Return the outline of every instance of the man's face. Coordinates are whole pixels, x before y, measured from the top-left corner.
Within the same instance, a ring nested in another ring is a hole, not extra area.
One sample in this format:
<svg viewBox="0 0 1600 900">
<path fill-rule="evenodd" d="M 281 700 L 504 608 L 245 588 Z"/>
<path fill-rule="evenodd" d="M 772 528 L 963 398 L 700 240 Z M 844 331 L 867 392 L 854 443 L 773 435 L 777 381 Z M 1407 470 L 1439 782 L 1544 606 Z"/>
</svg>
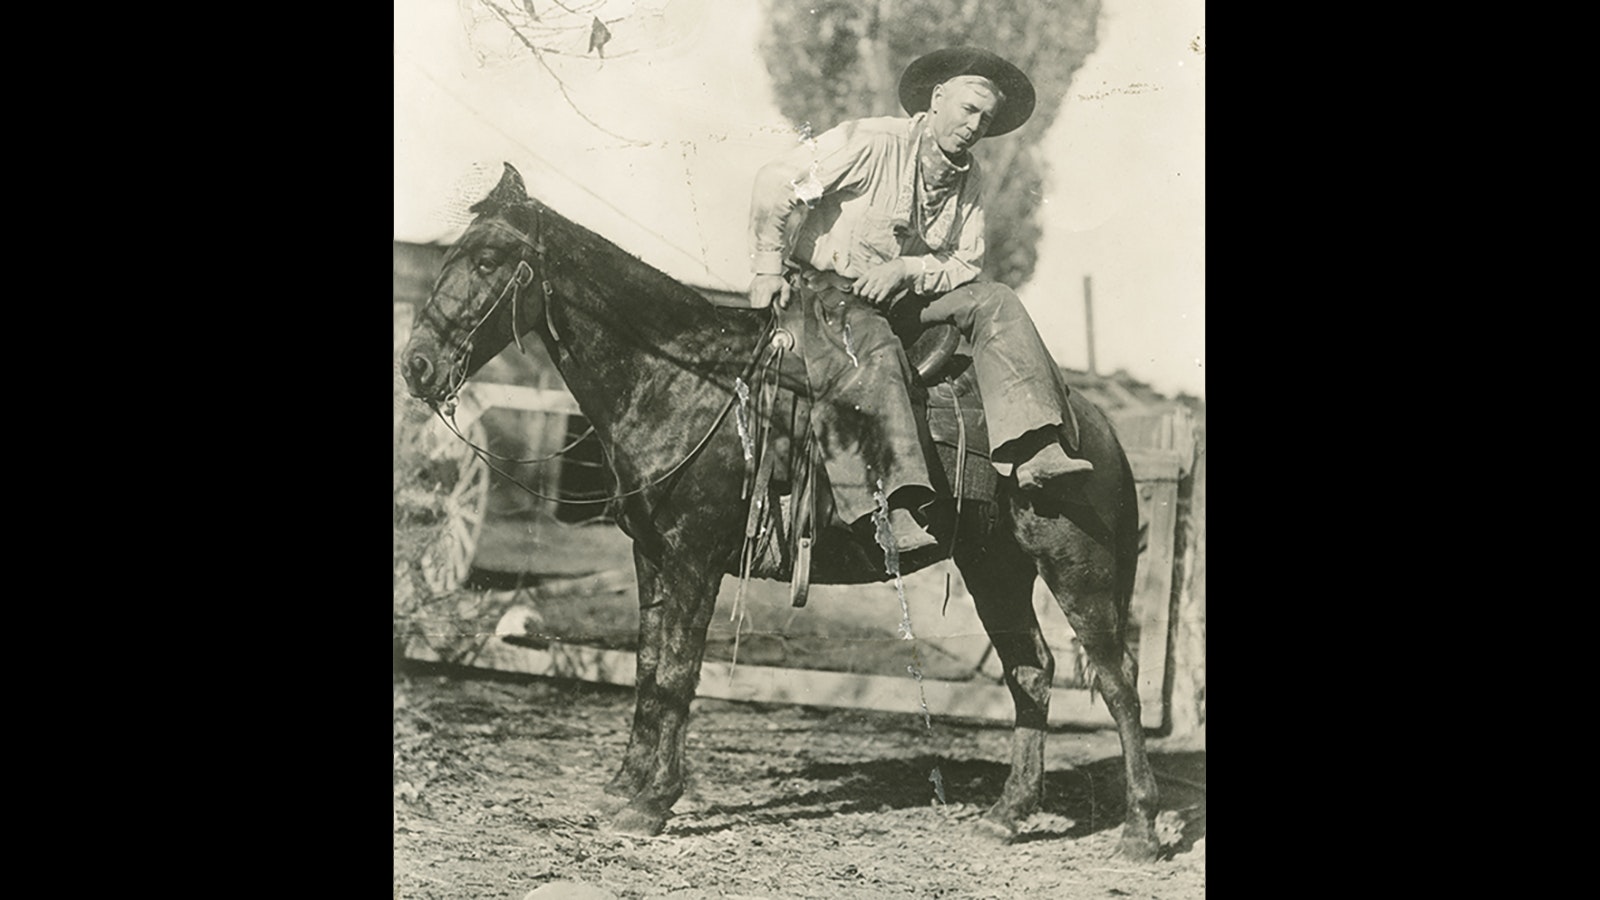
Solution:
<svg viewBox="0 0 1600 900">
<path fill-rule="evenodd" d="M 940 84 L 933 90 L 928 119 L 929 130 L 942 150 L 952 157 L 961 157 L 987 133 L 999 104 L 996 95 L 981 83 L 968 81 Z"/>
</svg>

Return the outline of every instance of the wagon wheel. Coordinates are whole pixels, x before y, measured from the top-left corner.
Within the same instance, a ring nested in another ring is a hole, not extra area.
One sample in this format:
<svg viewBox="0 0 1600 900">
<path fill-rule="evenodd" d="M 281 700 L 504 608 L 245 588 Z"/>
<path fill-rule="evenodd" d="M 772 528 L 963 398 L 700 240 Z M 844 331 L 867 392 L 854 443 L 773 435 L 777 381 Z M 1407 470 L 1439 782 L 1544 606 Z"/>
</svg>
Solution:
<svg viewBox="0 0 1600 900">
<path fill-rule="evenodd" d="M 457 591 L 468 577 L 485 522 L 491 473 L 487 463 L 436 419 L 403 423 L 397 441 L 397 529 L 420 534 L 414 558 L 430 596 L 440 597 Z M 487 434 L 481 421 L 474 421 L 461 433 L 474 445 L 486 447 Z"/>
<path fill-rule="evenodd" d="M 486 462 L 468 446 L 452 436 L 454 446 L 447 451 L 455 463 L 456 480 L 441 497 L 443 519 L 438 536 L 425 552 L 421 560 L 423 575 L 430 590 L 436 595 L 453 592 L 467 580 L 484 526 L 490 481 L 490 470 Z M 481 421 L 475 421 L 463 433 L 470 442 L 479 447 L 487 446 L 487 437 Z"/>
<path fill-rule="evenodd" d="M 397 564 L 416 567 L 431 598 L 454 593 L 467 579 L 487 515 L 490 473 L 488 465 L 422 404 L 409 397 L 400 374 L 400 354 L 410 336 L 415 309 L 408 303 L 394 303 L 394 485 Z M 487 447 L 487 435 L 481 419 L 475 419 L 462 431 L 467 440 L 479 447 Z"/>
</svg>

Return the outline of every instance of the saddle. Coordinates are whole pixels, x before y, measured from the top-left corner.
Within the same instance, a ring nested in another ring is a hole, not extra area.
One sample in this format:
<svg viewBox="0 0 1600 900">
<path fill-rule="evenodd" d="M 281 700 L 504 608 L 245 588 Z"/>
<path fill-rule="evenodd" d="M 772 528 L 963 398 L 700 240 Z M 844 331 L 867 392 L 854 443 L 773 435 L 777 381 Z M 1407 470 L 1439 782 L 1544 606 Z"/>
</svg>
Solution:
<svg viewBox="0 0 1600 900">
<path fill-rule="evenodd" d="M 825 576 L 824 583 L 865 583 L 881 581 L 887 576 L 881 549 L 853 534 L 835 514 L 819 441 L 812 432 L 812 412 L 824 398 L 811 396 L 806 370 L 828 354 L 843 355 L 850 350 L 816 332 L 820 326 L 806 311 L 810 301 L 798 291 L 787 309 L 774 305 L 772 334 L 750 385 L 740 385 L 740 432 L 746 465 L 742 497 L 749 505 L 738 576 L 790 580 L 792 605 L 805 606 L 814 567 Z M 913 408 L 926 427 L 920 438 L 940 465 L 928 467 L 939 498 L 954 501 L 944 529 L 929 525 L 941 542 L 936 555 L 901 570 L 910 571 L 949 554 L 962 502 L 992 503 L 997 477 L 989 458 L 982 402 L 968 356 L 960 354 L 962 336 L 952 324 L 922 325 L 913 310 L 888 316 L 915 373 L 909 387 Z M 840 286 L 817 281 L 836 277 L 830 273 L 807 272 L 811 289 Z M 911 304 L 897 304 L 892 309 L 908 310 Z"/>
</svg>

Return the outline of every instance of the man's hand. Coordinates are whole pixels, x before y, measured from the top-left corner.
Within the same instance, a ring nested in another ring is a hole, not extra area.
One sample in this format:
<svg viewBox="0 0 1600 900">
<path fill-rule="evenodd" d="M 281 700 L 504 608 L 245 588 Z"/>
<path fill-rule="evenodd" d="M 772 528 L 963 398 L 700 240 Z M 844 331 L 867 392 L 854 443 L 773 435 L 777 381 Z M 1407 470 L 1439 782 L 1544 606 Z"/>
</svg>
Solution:
<svg viewBox="0 0 1600 900">
<path fill-rule="evenodd" d="M 890 260 L 873 267 L 853 282 L 853 292 L 875 306 L 881 307 L 897 295 L 899 288 L 910 278 L 910 267 L 907 259 L 902 257 Z"/>
<path fill-rule="evenodd" d="M 769 308 L 775 298 L 781 308 L 785 308 L 789 305 L 792 288 L 782 275 L 756 275 L 752 281 L 748 294 L 751 307 L 757 309 Z"/>
</svg>

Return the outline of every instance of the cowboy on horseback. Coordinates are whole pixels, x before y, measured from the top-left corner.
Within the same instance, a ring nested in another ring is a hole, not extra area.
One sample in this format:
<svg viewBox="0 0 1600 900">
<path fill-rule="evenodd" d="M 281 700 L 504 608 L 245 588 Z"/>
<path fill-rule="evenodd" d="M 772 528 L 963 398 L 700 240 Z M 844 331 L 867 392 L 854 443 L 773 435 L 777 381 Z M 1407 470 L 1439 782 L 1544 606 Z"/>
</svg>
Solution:
<svg viewBox="0 0 1600 900">
<path fill-rule="evenodd" d="M 913 314 L 923 323 L 952 322 L 970 345 L 996 470 L 1026 490 L 1093 468 L 1091 462 L 1067 456 L 1058 430 L 1067 420 L 1067 386 L 1020 300 L 1005 284 L 978 281 L 985 255 L 983 178 L 971 148 L 983 138 L 1008 133 L 1025 123 L 1035 106 L 1035 90 L 1026 75 L 1010 62 L 981 48 L 945 48 L 912 61 L 900 78 L 899 99 L 911 118 L 885 117 L 846 121 L 762 168 L 755 179 L 750 226 L 754 275 L 748 295 L 753 307 L 788 306 L 796 296 L 842 336 L 850 361 L 820 379 L 836 410 L 854 411 L 879 423 L 883 433 L 873 453 L 861 453 L 860 427 L 825 433 L 826 466 L 837 512 L 845 522 L 862 522 L 886 497 L 896 549 L 904 553 L 937 543 L 913 514 L 935 496 L 909 393 L 910 366 L 886 316 Z"/>
<path fill-rule="evenodd" d="M 901 84 L 910 117 L 849 122 L 762 173 L 753 219 L 759 257 L 751 296 L 769 311 L 728 310 L 530 196 L 510 163 L 446 258 L 402 356 L 407 387 L 448 423 L 453 399 L 469 377 L 521 335 L 535 335 L 556 365 L 603 449 L 617 524 L 632 538 L 639 611 L 635 712 L 622 765 L 604 790 L 623 801 L 606 826 L 623 834 L 660 835 L 684 791 L 689 724 L 722 581 L 730 573 L 776 579 L 787 563 L 796 600 L 816 565 L 818 584 L 863 584 L 931 566 L 943 544 L 908 560 L 893 558 L 889 548 L 929 544 L 924 525 L 949 526 L 948 548 L 1004 670 L 1016 714 L 1007 779 L 973 833 L 1012 841 L 1045 797 L 1045 746 L 1055 662 L 1034 610 L 1035 579 L 1047 584 L 1081 644 L 1122 743 L 1125 817 L 1119 850 L 1134 860 L 1153 860 L 1162 846 L 1154 825 L 1161 797 L 1145 746 L 1137 661 L 1127 644 L 1141 535 L 1137 486 L 1111 421 L 1083 396 L 1070 396 L 1013 293 L 975 280 L 983 258 L 979 172 L 968 151 L 979 138 L 1019 126 L 1033 104 L 1026 79 L 987 53 L 945 50 L 912 64 Z M 922 399 L 894 330 L 905 310 L 913 326 L 925 319 L 956 323 L 973 346 L 973 364 L 949 383 L 953 421 L 933 412 L 918 422 L 911 402 Z M 957 398 L 976 382 L 985 398 L 985 415 L 970 430 Z M 869 517 L 884 552 L 832 526 L 835 516 L 853 524 Z M 981 467 L 966 481 L 964 462 L 991 447 L 1000 479 Z M 933 441 L 956 424 L 956 465 Z M 932 473 L 943 496 L 980 501 L 926 504 Z M 1070 462 L 1060 443 L 1094 463 Z M 1068 488 L 1038 495 L 1041 482 Z"/>
</svg>

